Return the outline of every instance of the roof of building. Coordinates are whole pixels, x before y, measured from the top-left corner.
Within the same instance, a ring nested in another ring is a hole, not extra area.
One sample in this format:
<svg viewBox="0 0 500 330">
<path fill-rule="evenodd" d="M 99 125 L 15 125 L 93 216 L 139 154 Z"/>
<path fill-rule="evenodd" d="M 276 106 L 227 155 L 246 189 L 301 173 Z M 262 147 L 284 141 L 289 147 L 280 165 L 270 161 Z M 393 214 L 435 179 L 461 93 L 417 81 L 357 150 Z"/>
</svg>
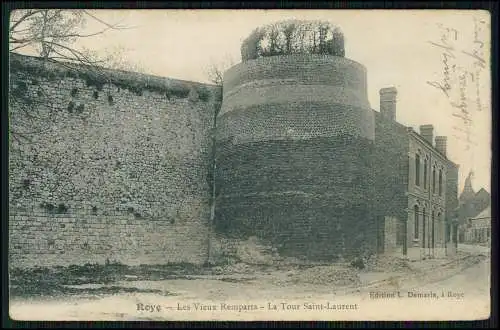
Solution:
<svg viewBox="0 0 500 330">
<path fill-rule="evenodd" d="M 476 216 L 470 219 L 473 219 L 471 220 L 482 219 L 487 219 L 491 218 L 491 206 L 489 206 L 486 208 Z"/>
<path fill-rule="evenodd" d="M 484 197 L 485 198 L 489 198 L 491 197 L 489 192 L 487 191 L 483 188 L 481 188 L 476 194 L 475 196 L 478 198 Z"/>
<path fill-rule="evenodd" d="M 410 136 L 411 136 L 417 139 L 422 143 L 428 147 L 429 149 L 434 151 L 436 155 L 439 155 L 443 160 L 447 161 L 451 162 L 450 161 L 447 157 L 447 156 L 440 152 L 435 146 L 435 145 L 427 140 L 419 133 L 412 128 L 410 126 L 411 130 L 409 130 Z M 450 163 L 454 164 L 453 162 Z"/>
<path fill-rule="evenodd" d="M 491 228 L 491 209 L 489 206 L 480 213 L 476 216 L 468 219 L 469 228 L 478 229 L 484 229 Z"/>
</svg>

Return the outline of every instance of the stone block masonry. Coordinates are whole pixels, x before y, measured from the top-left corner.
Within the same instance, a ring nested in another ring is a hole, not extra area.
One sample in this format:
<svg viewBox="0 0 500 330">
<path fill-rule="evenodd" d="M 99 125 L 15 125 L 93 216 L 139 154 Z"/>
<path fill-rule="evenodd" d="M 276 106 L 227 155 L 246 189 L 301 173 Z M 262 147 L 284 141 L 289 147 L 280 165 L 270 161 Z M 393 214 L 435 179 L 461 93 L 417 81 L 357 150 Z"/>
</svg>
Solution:
<svg viewBox="0 0 500 330">
<path fill-rule="evenodd" d="M 9 112 L 11 130 L 9 160 L 9 249 L 11 266 L 22 265 L 27 267 L 41 262 L 40 255 L 44 258 L 43 264 L 62 264 L 109 260 L 116 260 L 128 263 L 164 263 L 173 261 L 203 262 L 206 254 L 207 226 L 210 214 L 212 135 L 217 89 L 213 86 L 124 72 L 107 72 L 105 77 L 86 75 L 84 70 L 68 70 L 52 63 L 43 63 L 36 58 L 15 55 L 11 57 Z"/>
<path fill-rule="evenodd" d="M 387 216 L 396 218 L 402 220 L 407 218 L 408 191 L 409 161 L 409 139 L 406 127 L 392 120 L 388 120 L 379 112 L 374 111 L 375 117 L 375 151 L 373 157 L 373 162 L 375 165 L 372 170 L 375 178 L 377 192 L 374 196 L 374 210 L 378 216 L 382 219 Z"/>
<path fill-rule="evenodd" d="M 216 225 L 217 230 L 243 239 L 254 235 L 273 244 L 282 255 L 306 258 L 312 260 L 336 260 L 340 257 L 353 257 L 361 253 L 374 252 L 376 244 L 375 223 L 370 210 L 371 196 L 366 190 L 374 185 L 370 173 L 371 165 L 370 161 L 373 145 L 369 140 L 347 140 L 336 138 L 325 138 L 309 140 L 268 141 L 242 145 L 218 144 L 217 192 Z"/>
<path fill-rule="evenodd" d="M 92 263 L 118 262 L 129 265 L 150 264 L 160 264 L 170 262 L 179 262 L 202 263 L 206 260 L 207 248 L 207 237 L 206 222 L 199 220 L 178 224 L 160 219 L 142 218 L 137 218 L 132 214 L 123 213 L 112 215 L 72 214 L 52 215 L 41 212 L 11 212 L 10 218 L 9 235 L 10 246 L 9 267 L 46 267 L 50 266 Z"/>
<path fill-rule="evenodd" d="M 371 159 L 374 147 L 374 116 L 366 96 L 366 69 L 360 64 L 342 57 L 313 55 L 288 55 L 249 60 L 233 67 L 226 72 L 224 79 L 224 97 L 217 121 L 217 139 L 216 202 L 215 221 L 217 230 L 241 237 L 256 236 L 271 242 L 281 254 L 319 260 L 336 260 L 365 253 L 374 253 L 376 248 L 375 223 L 371 206 L 373 184 Z"/>
<path fill-rule="evenodd" d="M 400 230 L 399 226 L 400 226 L 402 221 L 396 218 L 392 217 L 384 217 L 384 223 L 385 227 L 384 228 L 384 253 L 392 253 L 397 251 L 398 243 L 398 235 Z"/>
</svg>

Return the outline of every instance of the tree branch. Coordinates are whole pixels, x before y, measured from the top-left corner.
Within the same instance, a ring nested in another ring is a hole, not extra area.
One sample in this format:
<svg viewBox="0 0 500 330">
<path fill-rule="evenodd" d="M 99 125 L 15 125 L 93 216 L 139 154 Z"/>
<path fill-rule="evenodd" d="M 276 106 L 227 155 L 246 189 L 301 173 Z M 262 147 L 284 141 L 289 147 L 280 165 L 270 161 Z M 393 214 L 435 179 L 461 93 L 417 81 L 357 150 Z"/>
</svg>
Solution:
<svg viewBox="0 0 500 330">
<path fill-rule="evenodd" d="M 108 29 L 117 29 L 117 30 L 133 28 L 134 27 L 118 27 L 118 25 L 119 23 L 114 24 L 110 24 L 100 19 L 94 15 L 90 13 L 86 10 L 83 10 L 84 13 L 89 16 L 95 20 L 108 27 Z"/>
<path fill-rule="evenodd" d="M 30 10 L 24 15 L 16 22 L 10 27 L 10 32 L 12 33 L 15 28 L 21 23 L 25 21 L 28 17 L 32 16 L 40 12 L 42 12 L 42 10 L 34 10 L 32 11 Z"/>
</svg>

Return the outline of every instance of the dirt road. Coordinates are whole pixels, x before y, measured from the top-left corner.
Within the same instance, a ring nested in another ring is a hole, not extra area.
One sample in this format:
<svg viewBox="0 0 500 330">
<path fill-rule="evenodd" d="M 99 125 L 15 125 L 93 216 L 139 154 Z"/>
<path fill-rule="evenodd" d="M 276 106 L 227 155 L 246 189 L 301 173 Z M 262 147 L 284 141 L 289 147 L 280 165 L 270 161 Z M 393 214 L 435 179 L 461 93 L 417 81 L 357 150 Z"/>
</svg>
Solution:
<svg viewBox="0 0 500 330">
<path fill-rule="evenodd" d="M 124 281 L 113 283 L 113 286 L 134 288 L 139 291 L 149 290 L 157 293 L 134 293 L 107 295 L 99 293 L 75 296 L 66 296 L 58 298 L 11 299 L 10 314 L 13 319 L 36 320 L 239 320 L 406 320 L 436 320 L 453 318 L 459 320 L 488 318 L 490 301 L 489 290 L 490 259 L 485 260 L 456 274 L 437 281 L 430 276 L 406 281 L 404 277 L 375 287 L 344 290 L 335 289 L 327 285 L 284 282 L 276 282 L 276 276 L 262 273 L 260 277 L 241 276 L 236 280 L 221 280 L 212 277 L 155 281 Z M 100 285 L 88 285 L 99 292 Z"/>
</svg>

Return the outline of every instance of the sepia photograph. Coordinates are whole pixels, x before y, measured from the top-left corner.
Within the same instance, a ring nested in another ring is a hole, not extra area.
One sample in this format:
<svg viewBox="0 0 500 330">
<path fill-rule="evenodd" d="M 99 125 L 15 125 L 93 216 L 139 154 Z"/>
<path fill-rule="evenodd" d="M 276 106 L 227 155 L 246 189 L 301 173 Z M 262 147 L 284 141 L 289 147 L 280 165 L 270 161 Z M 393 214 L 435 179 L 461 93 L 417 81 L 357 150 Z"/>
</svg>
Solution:
<svg viewBox="0 0 500 330">
<path fill-rule="evenodd" d="M 8 239 L 9 317 L 16 321 L 456 321 L 487 320 L 491 312 L 491 159 L 492 155 L 491 18 L 487 10 L 319 10 L 43 9 L 15 9 L 9 16 L 8 147 Z"/>
</svg>

